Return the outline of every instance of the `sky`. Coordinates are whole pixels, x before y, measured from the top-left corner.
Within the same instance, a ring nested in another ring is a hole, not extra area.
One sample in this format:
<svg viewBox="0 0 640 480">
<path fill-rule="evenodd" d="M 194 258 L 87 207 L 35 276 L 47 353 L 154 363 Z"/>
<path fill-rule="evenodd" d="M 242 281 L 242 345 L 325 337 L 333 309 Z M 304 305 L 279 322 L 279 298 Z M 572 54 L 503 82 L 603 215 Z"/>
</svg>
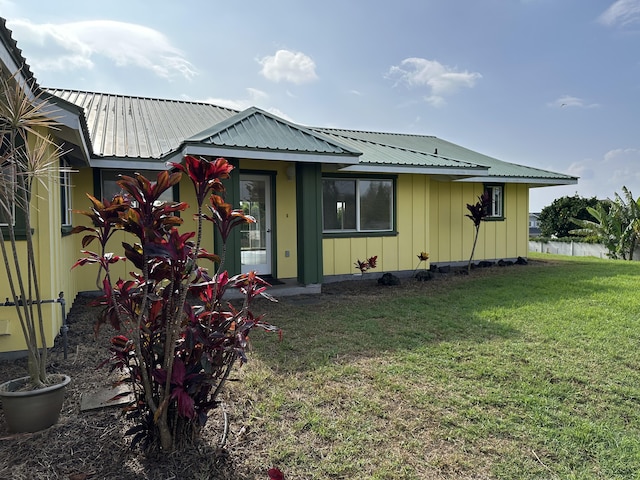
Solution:
<svg viewBox="0 0 640 480">
<path fill-rule="evenodd" d="M 626 186 L 637 199 L 640 194 L 640 0 L 322 0 L 246 0 L 237 2 L 213 0 L 112 0 L 105 2 L 58 0 L 0 0 L 0 11 L 41 86 L 170 99 L 209 102 L 238 109 L 255 106 L 302 125 L 435 136 L 501 160 L 580 177 L 577 185 L 531 189 L 530 211 L 537 212 L 557 198 L 576 194 L 583 197 L 612 198 Z"/>
</svg>

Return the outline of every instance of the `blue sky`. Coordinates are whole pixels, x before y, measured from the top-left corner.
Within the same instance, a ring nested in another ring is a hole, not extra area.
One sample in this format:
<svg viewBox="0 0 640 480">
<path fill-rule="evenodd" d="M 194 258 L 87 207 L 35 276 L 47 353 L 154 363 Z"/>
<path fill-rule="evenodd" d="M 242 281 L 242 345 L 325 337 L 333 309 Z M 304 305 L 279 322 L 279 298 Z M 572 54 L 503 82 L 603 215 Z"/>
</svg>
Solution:
<svg viewBox="0 0 640 480">
<path fill-rule="evenodd" d="M 0 0 L 0 11 L 42 86 L 211 102 L 240 109 L 256 106 L 305 125 L 433 135 L 502 160 L 579 176 L 579 185 L 533 189 L 530 198 L 530 211 L 537 211 L 563 195 L 610 198 L 626 185 L 637 198 L 640 194 L 640 0 L 325 0 L 319 3 L 297 0 L 245 0 L 241 2 L 210 0 L 137 0 L 100 2 L 78 1 Z"/>
</svg>

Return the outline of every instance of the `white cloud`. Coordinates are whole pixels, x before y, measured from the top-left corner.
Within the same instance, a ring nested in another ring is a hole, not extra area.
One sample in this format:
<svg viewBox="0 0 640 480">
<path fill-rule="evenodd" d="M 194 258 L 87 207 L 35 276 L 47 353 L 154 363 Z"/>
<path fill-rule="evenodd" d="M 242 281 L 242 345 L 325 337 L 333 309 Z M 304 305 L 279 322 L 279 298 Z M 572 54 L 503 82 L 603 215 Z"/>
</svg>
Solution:
<svg viewBox="0 0 640 480">
<path fill-rule="evenodd" d="M 284 81 L 296 84 L 308 83 L 314 81 L 318 78 L 315 71 L 316 66 L 314 61 L 308 56 L 300 52 L 294 52 L 286 50 L 279 50 L 272 56 L 266 56 L 258 61 L 262 66 L 261 74 L 266 78 L 271 81 L 277 82 Z"/>
<path fill-rule="evenodd" d="M 572 164 L 565 173 L 580 177 L 578 188 L 581 196 L 588 197 L 595 196 L 601 199 L 608 198 L 614 198 L 614 193 L 622 193 L 622 187 L 626 186 L 633 194 L 636 199 L 640 196 L 640 170 L 638 166 L 640 162 L 640 148 L 621 148 L 608 151 L 600 158 L 587 159 Z"/>
<path fill-rule="evenodd" d="M 222 98 L 208 97 L 202 100 L 197 100 L 206 103 L 210 103 L 219 106 L 233 109 L 241 111 L 252 106 L 256 106 L 262 108 L 259 104 L 265 104 L 268 100 L 269 97 L 267 93 L 255 88 L 247 88 L 247 98 L 241 99 L 226 99 Z"/>
<path fill-rule="evenodd" d="M 538 211 L 552 203 L 554 199 L 564 196 L 577 195 L 587 198 L 595 197 L 602 200 L 607 198 L 614 199 L 615 193 L 622 194 L 622 186 L 626 187 L 636 199 L 640 197 L 640 170 L 638 166 L 640 162 L 640 148 L 619 148 L 608 151 L 600 157 L 588 158 L 572 163 L 563 173 L 580 178 L 577 185 L 560 186 L 548 188 L 536 188 L 530 190 L 530 205 L 531 211 Z M 556 165 L 551 165 L 546 169 L 554 171 L 559 171 Z"/>
<path fill-rule="evenodd" d="M 92 69 L 96 58 L 105 57 L 120 67 L 132 65 L 149 70 L 160 77 L 169 78 L 180 76 L 190 79 L 197 73 L 193 65 L 185 59 L 181 51 L 173 46 L 165 35 L 153 29 L 135 24 L 104 20 L 84 21 L 60 24 L 35 24 L 27 20 L 8 21 L 8 26 L 15 32 L 14 37 L 20 39 L 19 46 L 24 49 L 34 70 L 59 70 Z"/>
<path fill-rule="evenodd" d="M 587 103 L 583 98 L 576 97 L 569 95 L 564 95 L 549 103 L 547 105 L 551 107 L 556 107 L 558 108 L 563 107 L 594 108 L 600 106 L 595 103 Z"/>
<path fill-rule="evenodd" d="M 292 118 L 280 110 L 272 106 L 269 102 L 269 98 L 268 94 L 258 89 L 252 88 L 246 88 L 248 98 L 242 99 L 228 99 L 209 97 L 199 101 L 206 103 L 210 103 L 219 106 L 241 111 L 254 106 L 273 114 L 279 117 L 293 122 Z"/>
<path fill-rule="evenodd" d="M 451 95 L 461 88 L 473 88 L 482 75 L 476 72 L 460 71 L 442 64 L 437 61 L 420 58 L 408 58 L 403 60 L 399 66 L 392 66 L 389 71 L 388 77 L 398 79 L 396 83 L 403 83 L 411 87 L 427 87 L 430 91 L 430 95 L 424 97 L 426 101 L 435 106 L 439 106 L 445 104 L 445 97 Z"/>
<path fill-rule="evenodd" d="M 634 23 L 640 22 L 640 0 L 617 0 L 604 12 L 600 16 L 598 20 L 602 23 L 608 26 L 620 25 L 623 26 Z"/>
</svg>

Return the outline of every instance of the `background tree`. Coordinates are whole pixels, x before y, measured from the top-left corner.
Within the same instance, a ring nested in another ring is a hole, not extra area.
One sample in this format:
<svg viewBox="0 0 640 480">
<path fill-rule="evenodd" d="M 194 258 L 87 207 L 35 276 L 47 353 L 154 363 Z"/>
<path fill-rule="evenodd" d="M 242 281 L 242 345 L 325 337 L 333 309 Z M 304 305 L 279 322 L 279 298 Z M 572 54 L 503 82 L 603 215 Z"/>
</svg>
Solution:
<svg viewBox="0 0 640 480">
<path fill-rule="evenodd" d="M 602 202 L 595 208 L 587 207 L 593 218 L 592 220 L 574 219 L 572 220 L 581 227 L 571 231 L 570 234 L 593 237 L 607 248 L 609 257 L 615 259 L 619 258 L 632 260 L 634 252 L 640 238 L 640 198 L 635 199 L 627 187 L 622 186 L 622 195 L 615 193 L 614 200 L 609 200 Z"/>
<path fill-rule="evenodd" d="M 581 227 L 574 221 L 576 219 L 593 221 L 594 219 L 588 208 L 595 208 L 601 201 L 595 197 L 589 198 L 581 197 L 577 195 L 571 196 L 567 196 L 555 199 L 551 205 L 543 208 L 539 216 L 539 224 L 542 237 L 553 237 L 561 238 L 570 236 L 570 231 Z"/>
</svg>

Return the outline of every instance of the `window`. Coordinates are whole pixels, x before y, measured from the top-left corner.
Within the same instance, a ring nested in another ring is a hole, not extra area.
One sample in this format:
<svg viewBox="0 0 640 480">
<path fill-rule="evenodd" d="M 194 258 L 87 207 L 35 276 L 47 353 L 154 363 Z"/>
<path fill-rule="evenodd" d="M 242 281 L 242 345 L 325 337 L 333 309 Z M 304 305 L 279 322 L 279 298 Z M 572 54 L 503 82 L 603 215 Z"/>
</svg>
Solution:
<svg viewBox="0 0 640 480">
<path fill-rule="evenodd" d="M 159 171 L 143 170 L 129 171 L 101 170 L 101 193 L 102 199 L 111 200 L 115 194 L 124 193 L 117 183 L 121 175 L 133 176 L 135 173 L 139 173 L 154 183 Z M 174 201 L 175 197 L 174 192 L 175 186 L 162 193 L 159 200 L 169 202 Z"/>
<path fill-rule="evenodd" d="M 487 214 L 488 218 L 503 218 L 504 216 L 503 210 L 504 200 L 503 192 L 504 188 L 503 185 L 485 185 L 485 190 L 488 194 L 490 199 L 490 203 L 489 210 Z"/>
<path fill-rule="evenodd" d="M 72 224 L 72 205 L 71 176 L 71 170 L 67 161 L 62 158 L 60 168 L 60 187 L 61 191 L 60 195 L 61 213 L 61 222 L 63 227 L 70 227 Z"/>
<path fill-rule="evenodd" d="M 12 224 L 15 224 L 16 212 L 16 191 L 17 187 L 15 166 L 8 162 L 0 164 L 0 226 L 8 226 L 10 219 Z"/>
<path fill-rule="evenodd" d="M 345 232 L 385 232 L 393 230 L 394 195 L 394 181 L 389 179 L 323 178 L 323 231 L 328 233 Z"/>
</svg>

